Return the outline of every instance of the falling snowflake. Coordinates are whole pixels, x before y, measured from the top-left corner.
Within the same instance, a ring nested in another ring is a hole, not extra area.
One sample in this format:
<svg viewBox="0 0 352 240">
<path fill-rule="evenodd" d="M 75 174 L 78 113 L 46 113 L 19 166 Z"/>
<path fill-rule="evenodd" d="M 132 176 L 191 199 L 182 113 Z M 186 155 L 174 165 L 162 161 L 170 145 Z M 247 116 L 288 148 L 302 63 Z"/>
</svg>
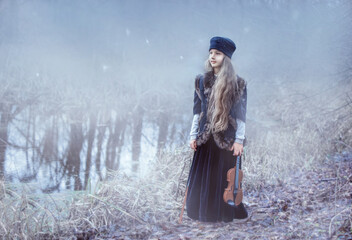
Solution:
<svg viewBox="0 0 352 240">
<path fill-rule="evenodd" d="M 130 31 L 129 28 L 126 28 L 126 35 L 129 36 L 130 35 Z"/>
<path fill-rule="evenodd" d="M 109 67 L 106 65 L 102 65 L 102 68 L 105 73 Z"/>
</svg>

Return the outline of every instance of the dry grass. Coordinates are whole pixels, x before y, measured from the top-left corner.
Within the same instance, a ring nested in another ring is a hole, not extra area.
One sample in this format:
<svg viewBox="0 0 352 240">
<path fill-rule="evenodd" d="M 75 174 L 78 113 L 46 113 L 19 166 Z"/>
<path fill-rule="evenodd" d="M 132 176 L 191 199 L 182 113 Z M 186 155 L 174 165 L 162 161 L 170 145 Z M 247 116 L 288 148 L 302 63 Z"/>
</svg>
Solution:
<svg viewBox="0 0 352 240">
<path fill-rule="evenodd" d="M 64 212 L 65 206 L 69 204 L 69 201 L 61 198 L 62 197 L 56 197 L 54 201 L 49 195 L 43 196 L 35 195 L 31 194 L 29 189 L 21 188 L 23 189 L 16 189 L 16 186 L 6 186 L 2 180 L 0 187 L 0 227 L 1 225 L 0 236 L 5 239 L 27 239 L 36 238 L 60 231 L 60 219 L 66 218 L 66 213 Z"/>
<path fill-rule="evenodd" d="M 180 181 L 180 175 L 184 178 L 187 174 L 189 160 L 192 155 L 186 154 L 184 149 L 169 155 L 158 158 L 150 169 L 154 169 L 144 179 L 133 179 L 120 172 L 111 172 L 113 180 L 99 183 L 95 189 L 85 192 L 78 197 L 67 196 L 61 197 L 42 199 L 31 197 L 30 192 L 23 191 L 21 195 L 6 187 L 2 181 L 0 208 L 1 215 L 0 222 L 0 235 L 4 237 L 17 237 L 23 239 L 36 237 L 60 236 L 66 238 L 84 229 L 102 230 L 104 226 L 122 226 L 143 225 L 144 231 L 151 231 L 155 224 L 166 222 L 175 222 L 178 216 L 182 201 L 182 191 L 185 187 L 183 181 Z"/>
<path fill-rule="evenodd" d="M 339 152 L 346 148 L 351 151 L 352 133 L 352 102 L 348 95 L 348 89 L 352 89 L 352 83 L 313 97 L 305 97 L 297 98 L 297 95 L 290 95 L 288 91 L 284 91 L 281 96 L 279 95 L 264 104 L 267 108 L 261 111 L 262 117 L 272 119 L 272 124 L 268 126 L 264 126 L 260 124 L 253 123 L 253 130 L 249 129 L 253 134 L 248 137 L 248 143 L 246 148 L 247 154 L 247 160 L 244 165 L 244 169 L 247 174 L 245 185 L 246 189 L 259 189 L 267 184 L 276 184 L 281 182 L 285 182 L 285 176 L 287 176 L 293 171 L 297 171 L 308 169 L 317 164 L 324 162 L 329 154 L 333 152 Z M 314 95 L 307 91 L 306 95 Z M 304 99 L 299 101 L 296 99 Z"/>
<path fill-rule="evenodd" d="M 119 228 L 137 226 L 147 234 L 152 231 L 156 225 L 171 224 L 177 224 L 188 174 L 193 154 L 188 146 L 183 146 L 175 151 L 161 154 L 150 167 L 150 172 L 143 178 L 133 179 L 120 172 L 111 172 L 111 181 L 101 182 L 93 189 L 74 195 L 57 196 L 42 198 L 22 190 L 15 190 L 1 182 L 0 194 L 0 235 L 4 237 L 25 239 L 55 236 L 62 238 L 67 238 L 76 234 L 81 231 L 91 229 L 96 232 L 106 230 L 106 226 L 113 226 L 112 230 L 119 230 Z M 318 164 L 325 160 L 328 153 L 350 148 L 352 139 L 350 118 L 351 114 L 351 103 L 342 108 L 335 110 L 337 106 L 345 102 L 346 98 L 341 97 L 340 101 L 331 103 L 317 99 L 311 99 L 305 109 L 302 103 L 293 104 L 293 98 L 287 97 L 284 101 L 275 99 L 268 103 L 271 108 L 264 113 L 273 116 L 276 123 L 275 127 L 253 126 L 253 135 L 248 137 L 243 168 L 245 174 L 244 187 L 247 191 L 263 188 L 266 184 L 274 184 L 285 181 L 285 177 L 292 172 Z"/>
</svg>

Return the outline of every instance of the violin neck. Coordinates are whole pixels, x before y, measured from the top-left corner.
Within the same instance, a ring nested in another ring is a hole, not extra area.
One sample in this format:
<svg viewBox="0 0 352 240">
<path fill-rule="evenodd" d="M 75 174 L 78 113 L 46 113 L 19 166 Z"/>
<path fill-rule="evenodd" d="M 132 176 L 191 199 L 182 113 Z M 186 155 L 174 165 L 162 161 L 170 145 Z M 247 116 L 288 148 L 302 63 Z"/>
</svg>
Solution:
<svg viewBox="0 0 352 240">
<path fill-rule="evenodd" d="M 236 165 L 235 180 L 235 184 L 234 189 L 238 189 L 239 187 L 239 172 L 240 160 L 240 156 L 237 156 Z"/>
</svg>

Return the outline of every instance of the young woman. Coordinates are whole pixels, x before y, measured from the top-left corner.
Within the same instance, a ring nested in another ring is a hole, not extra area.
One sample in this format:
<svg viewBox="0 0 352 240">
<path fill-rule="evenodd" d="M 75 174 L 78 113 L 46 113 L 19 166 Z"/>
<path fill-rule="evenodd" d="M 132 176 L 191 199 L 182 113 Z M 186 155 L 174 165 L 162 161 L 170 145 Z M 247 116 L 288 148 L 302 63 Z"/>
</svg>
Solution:
<svg viewBox="0 0 352 240">
<path fill-rule="evenodd" d="M 224 189 L 228 186 L 227 177 L 227 171 L 231 168 L 235 166 L 235 156 L 242 155 L 245 129 L 247 97 L 246 84 L 245 80 L 236 75 L 231 60 L 232 55 L 236 48 L 235 43 L 230 39 L 216 36 L 210 39 L 209 56 L 205 64 L 205 74 L 196 76 L 195 85 L 193 113 L 194 115 L 190 136 L 190 146 L 195 151 L 194 154 L 187 185 L 188 189 L 186 203 L 187 215 L 193 219 L 205 222 L 228 222 L 234 219 L 240 219 L 247 218 L 248 214 L 243 204 L 233 207 L 224 202 L 223 197 Z"/>
</svg>

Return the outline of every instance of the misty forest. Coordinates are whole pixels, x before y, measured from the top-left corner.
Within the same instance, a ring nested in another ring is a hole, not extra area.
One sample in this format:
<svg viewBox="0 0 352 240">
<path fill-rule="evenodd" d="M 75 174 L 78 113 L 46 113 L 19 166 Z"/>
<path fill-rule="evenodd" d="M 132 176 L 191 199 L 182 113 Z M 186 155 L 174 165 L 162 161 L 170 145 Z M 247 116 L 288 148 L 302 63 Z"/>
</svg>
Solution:
<svg viewBox="0 0 352 240">
<path fill-rule="evenodd" d="M 352 1 L 343 0 L 78 0 L 0 0 L 0 236 L 4 239 L 352 239 Z M 196 75 L 204 73 L 204 64 L 208 57 L 209 41 L 212 36 L 223 36 L 232 39 L 237 47 L 231 59 L 236 73 L 247 81 L 248 93 L 246 131 L 242 166 L 244 195 L 243 202 L 251 215 L 243 221 L 209 223 L 194 221 L 185 213 L 181 224 L 179 219 L 185 195 L 187 180 L 194 153 L 189 144 Z"/>
</svg>

